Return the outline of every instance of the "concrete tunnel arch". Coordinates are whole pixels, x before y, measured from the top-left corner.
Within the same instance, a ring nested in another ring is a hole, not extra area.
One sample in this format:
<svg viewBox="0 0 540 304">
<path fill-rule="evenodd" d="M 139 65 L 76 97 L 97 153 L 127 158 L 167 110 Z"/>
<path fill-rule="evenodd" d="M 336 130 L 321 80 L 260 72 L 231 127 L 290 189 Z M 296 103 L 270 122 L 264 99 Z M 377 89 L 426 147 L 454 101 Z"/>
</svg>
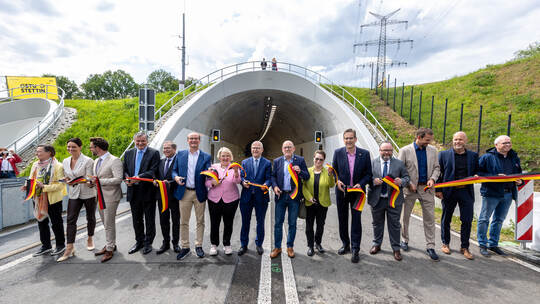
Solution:
<svg viewBox="0 0 540 304">
<path fill-rule="evenodd" d="M 253 71 L 239 74 L 218 82 L 202 91 L 180 108 L 167 120 L 149 145 L 159 150 L 164 140 L 173 140 L 178 146 L 178 150 L 187 149 L 187 135 L 194 131 L 201 134 L 201 149 L 206 152 L 217 154 L 218 149 L 225 145 L 233 151 L 235 161 L 239 161 L 246 157 L 245 153 L 246 147 L 260 136 L 264 126 L 265 101 L 269 96 L 277 109 L 272 124 L 263 140 L 265 157 L 272 159 L 281 155 L 281 143 L 288 138 L 296 144 L 296 154 L 305 156 L 308 166 L 312 164 L 313 153 L 320 145 L 314 142 L 314 131 L 323 131 L 322 148 L 327 152 L 327 160 L 331 161 L 335 149 L 343 145 L 342 132 L 348 128 L 354 128 L 357 132 L 358 141 L 357 145 L 370 151 L 372 156 L 377 155 L 378 145 L 364 124 L 348 105 L 312 81 L 288 72 L 264 71 Z M 221 129 L 221 142 L 211 143 L 211 129 Z"/>
</svg>

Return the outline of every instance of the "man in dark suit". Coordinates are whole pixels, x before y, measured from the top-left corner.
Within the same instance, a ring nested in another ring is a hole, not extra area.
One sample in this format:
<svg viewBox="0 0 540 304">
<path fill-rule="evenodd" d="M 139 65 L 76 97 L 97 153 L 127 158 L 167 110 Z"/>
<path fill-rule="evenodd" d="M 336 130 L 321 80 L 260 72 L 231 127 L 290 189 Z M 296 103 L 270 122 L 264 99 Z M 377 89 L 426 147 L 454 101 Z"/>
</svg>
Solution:
<svg viewBox="0 0 540 304">
<path fill-rule="evenodd" d="M 159 250 L 155 253 L 161 254 L 170 249 L 170 244 L 171 240 L 170 235 L 170 220 L 172 220 L 172 242 L 173 248 L 176 253 L 180 253 L 180 247 L 178 246 L 179 240 L 180 221 L 179 202 L 174 195 L 177 186 L 172 177 L 173 166 L 176 156 L 176 144 L 171 141 L 165 141 L 163 144 L 163 153 L 165 157 L 161 160 L 158 169 L 156 178 L 159 180 L 163 180 L 167 181 L 168 187 L 167 191 L 168 197 L 168 209 L 163 212 L 161 212 L 163 204 L 159 190 L 156 191 L 158 203 L 158 212 L 160 216 L 160 224 L 163 237 L 163 243 Z M 158 187 L 157 183 L 154 184 Z"/>
<path fill-rule="evenodd" d="M 385 215 L 388 217 L 388 233 L 395 260 L 400 261 L 402 260 L 400 249 L 400 218 L 402 206 L 404 200 L 402 188 L 407 186 L 409 182 L 409 176 L 406 168 L 403 162 L 393 157 L 393 145 L 389 142 L 383 142 L 379 148 L 380 156 L 374 159 L 372 163 L 373 180 L 369 187 L 368 194 L 368 203 L 372 208 L 372 212 L 374 235 L 373 244 L 369 254 L 375 254 L 380 251 L 384 233 Z M 390 177 L 399 188 L 400 192 L 395 201 L 392 207 L 391 200 L 394 189 L 382 179 L 387 176 Z"/>
<path fill-rule="evenodd" d="M 264 194 L 262 189 L 258 187 L 249 185 L 248 182 L 264 185 L 271 187 L 271 178 L 272 166 L 270 161 L 262 156 L 263 150 L 263 144 L 259 141 L 254 141 L 251 146 L 252 157 L 246 159 L 242 161 L 242 166 L 245 170 L 246 176 L 242 178 L 242 189 L 240 201 L 240 209 L 242 217 L 242 224 L 240 236 L 241 247 L 238 252 L 239 256 L 243 255 L 247 250 L 249 239 L 250 224 L 253 208 L 255 211 L 257 224 L 256 225 L 257 235 L 255 241 L 257 253 L 262 256 L 263 250 L 262 246 L 265 234 L 264 225 L 265 215 L 268 207 L 269 197 L 268 193 Z"/>
<path fill-rule="evenodd" d="M 288 221 L 287 254 L 291 259 L 295 256 L 293 248 L 296 232 L 296 225 L 300 202 L 303 197 L 302 192 L 302 180 L 309 180 L 309 173 L 304 158 L 294 154 L 295 147 L 292 141 L 288 140 L 283 143 L 282 148 L 283 156 L 276 158 L 273 162 L 273 167 L 271 180 L 275 196 L 276 207 L 275 212 L 275 223 L 274 230 L 275 246 L 270 255 L 271 259 L 277 257 L 281 252 L 283 225 L 286 211 L 288 211 Z M 288 169 L 289 165 L 292 165 L 292 169 L 298 176 L 298 189 L 295 185 Z M 295 191 L 299 191 L 294 199 L 290 197 Z"/>
<path fill-rule="evenodd" d="M 127 253 L 132 254 L 138 251 L 144 247 L 143 254 L 149 254 L 152 250 L 152 245 L 155 235 L 155 211 L 156 207 L 155 192 L 155 188 L 151 183 L 126 180 L 127 188 L 127 199 L 130 203 L 136 242 Z M 155 178 L 155 173 L 159 164 L 160 156 L 159 151 L 148 147 L 148 138 L 146 133 L 139 132 L 134 135 L 135 148 L 128 150 L 125 155 L 123 163 L 124 177 Z"/>
<path fill-rule="evenodd" d="M 211 164 L 211 156 L 199 149 L 200 139 L 200 134 L 193 132 L 188 135 L 187 138 L 189 149 L 178 152 L 174 163 L 172 176 L 178 185 L 174 194 L 179 201 L 180 209 L 180 227 L 181 249 L 177 256 L 178 261 L 184 258 L 190 253 L 189 224 L 191 213 L 193 208 L 195 209 L 196 223 L 196 233 L 195 250 L 198 257 L 203 258 L 205 254 L 202 248 L 202 244 L 204 235 L 204 216 L 207 197 L 207 189 L 205 185 L 206 177 L 200 175 L 201 171 L 207 170 Z"/>
<path fill-rule="evenodd" d="M 450 225 L 453 213 L 457 205 L 459 205 L 461 225 L 460 235 L 461 237 L 461 246 L 460 252 L 469 260 L 475 259 L 469 250 L 469 241 L 473 217 L 474 197 L 474 190 L 473 185 L 466 185 L 464 186 L 438 188 L 435 195 L 442 200 L 442 206 L 441 233 L 442 246 L 441 251 L 446 254 L 452 253 L 449 247 L 450 239 Z M 452 143 L 454 148 L 440 152 L 438 159 L 441 173 L 437 183 L 453 181 L 477 175 L 478 171 L 478 154 L 466 149 L 467 137 L 465 133 L 461 131 L 454 134 Z"/>
<path fill-rule="evenodd" d="M 346 187 L 360 187 L 366 192 L 366 185 L 371 182 L 372 176 L 371 160 L 369 152 L 356 146 L 357 139 L 355 130 L 348 129 L 343 132 L 344 147 L 335 150 L 332 164 L 338 174 L 338 178 L 336 196 L 340 236 L 343 246 L 338 250 L 338 254 L 343 255 L 351 251 L 352 244 L 352 255 L 351 260 L 354 264 L 359 262 L 359 252 L 362 232 L 361 219 L 361 211 L 354 210 L 353 205 L 357 197 L 357 193 L 346 193 Z M 349 208 L 351 211 L 351 232 L 349 237 L 348 226 Z"/>
</svg>

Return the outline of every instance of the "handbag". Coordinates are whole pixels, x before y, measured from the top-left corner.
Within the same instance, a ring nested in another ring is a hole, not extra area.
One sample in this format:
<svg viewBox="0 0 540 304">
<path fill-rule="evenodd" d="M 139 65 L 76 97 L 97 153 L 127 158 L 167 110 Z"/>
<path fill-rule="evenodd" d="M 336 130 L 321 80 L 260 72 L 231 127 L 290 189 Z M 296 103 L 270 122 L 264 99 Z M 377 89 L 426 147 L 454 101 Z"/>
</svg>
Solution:
<svg viewBox="0 0 540 304">
<path fill-rule="evenodd" d="M 302 219 L 306 219 L 307 213 L 306 204 L 305 206 L 305 201 L 303 198 L 299 203 L 299 205 L 298 218 Z"/>
</svg>

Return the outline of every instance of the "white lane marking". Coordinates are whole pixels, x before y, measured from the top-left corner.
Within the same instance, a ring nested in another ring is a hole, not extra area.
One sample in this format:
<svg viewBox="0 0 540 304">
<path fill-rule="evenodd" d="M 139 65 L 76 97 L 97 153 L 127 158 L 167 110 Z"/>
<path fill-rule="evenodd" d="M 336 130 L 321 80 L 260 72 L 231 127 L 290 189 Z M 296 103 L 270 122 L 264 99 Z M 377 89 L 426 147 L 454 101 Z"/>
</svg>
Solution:
<svg viewBox="0 0 540 304">
<path fill-rule="evenodd" d="M 285 299 L 287 304 L 298 304 L 299 302 L 298 296 L 295 279 L 293 270 L 291 260 L 284 251 L 281 255 L 283 273 L 283 277 L 285 293 Z"/>
<path fill-rule="evenodd" d="M 32 254 L 30 254 L 0 266 L 0 272 L 2 272 L 11 268 L 15 266 L 32 258 Z M 120 222 L 126 219 L 131 217 L 131 214 L 127 214 L 123 216 L 116 219 L 116 223 Z M 98 232 L 104 230 L 104 225 L 100 225 L 100 226 L 95 228 L 95 232 Z M 78 234 L 77 233 L 77 237 L 82 237 L 87 235 L 87 232 L 82 232 Z"/>
<path fill-rule="evenodd" d="M 518 264 L 519 264 L 532 270 L 540 273 L 540 268 L 534 265 L 518 259 L 511 257 L 507 258 L 507 259 Z M 477 246 L 479 246 L 478 242 L 476 240 L 470 239 L 469 238 L 469 242 Z M 422 221 L 422 217 L 412 214 L 410 216 L 418 220 Z M 457 237 L 460 237 L 460 234 L 452 230 L 450 230 L 451 234 Z M 440 229 L 441 228 L 440 224 L 435 223 L 436 227 Z"/>
<path fill-rule="evenodd" d="M 264 253 L 261 257 L 260 280 L 257 302 L 259 304 L 267 304 L 271 303 L 271 260 L 269 255 L 271 250 L 271 242 L 272 228 L 271 221 L 273 205 L 270 201 L 270 210 L 267 210 L 265 217 L 265 238 L 263 244 Z"/>
</svg>

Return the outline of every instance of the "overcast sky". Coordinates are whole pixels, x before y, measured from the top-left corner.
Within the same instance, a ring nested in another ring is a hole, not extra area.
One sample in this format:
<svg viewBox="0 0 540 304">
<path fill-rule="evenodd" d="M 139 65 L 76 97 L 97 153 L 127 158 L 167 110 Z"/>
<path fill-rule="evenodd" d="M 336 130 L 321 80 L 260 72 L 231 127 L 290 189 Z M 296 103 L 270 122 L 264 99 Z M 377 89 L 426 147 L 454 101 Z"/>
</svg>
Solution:
<svg viewBox="0 0 540 304">
<path fill-rule="evenodd" d="M 180 79 L 180 53 L 181 13 L 186 12 L 187 76 L 198 78 L 224 66 L 265 57 L 309 67 L 320 72 L 336 82 L 348 85 L 369 86 L 370 69 L 356 68 L 357 64 L 376 59 L 377 47 L 359 48 L 353 54 L 353 43 L 378 39 L 379 27 L 367 27 L 360 33 L 360 25 L 377 21 L 368 11 L 385 14 L 401 8 L 391 19 L 409 21 L 407 29 L 403 24 L 387 26 L 388 38 L 414 39 L 412 48 L 407 44 L 388 46 L 387 52 L 389 60 L 409 62 L 407 67 L 391 68 L 388 72 L 400 82 L 415 83 L 437 81 L 468 73 L 489 64 L 502 63 L 514 57 L 514 52 L 540 40 L 540 0 L 509 0 L 365 1 L 351 0 L 193 1 L 189 0 L 163 1 L 114 0 L 106 1 L 22 0 L 0 0 L 0 76 L 37 76 L 46 73 L 66 76 L 80 84 L 91 74 L 111 70 L 122 69 L 132 75 L 139 84 L 154 70 L 163 68 Z"/>
</svg>

